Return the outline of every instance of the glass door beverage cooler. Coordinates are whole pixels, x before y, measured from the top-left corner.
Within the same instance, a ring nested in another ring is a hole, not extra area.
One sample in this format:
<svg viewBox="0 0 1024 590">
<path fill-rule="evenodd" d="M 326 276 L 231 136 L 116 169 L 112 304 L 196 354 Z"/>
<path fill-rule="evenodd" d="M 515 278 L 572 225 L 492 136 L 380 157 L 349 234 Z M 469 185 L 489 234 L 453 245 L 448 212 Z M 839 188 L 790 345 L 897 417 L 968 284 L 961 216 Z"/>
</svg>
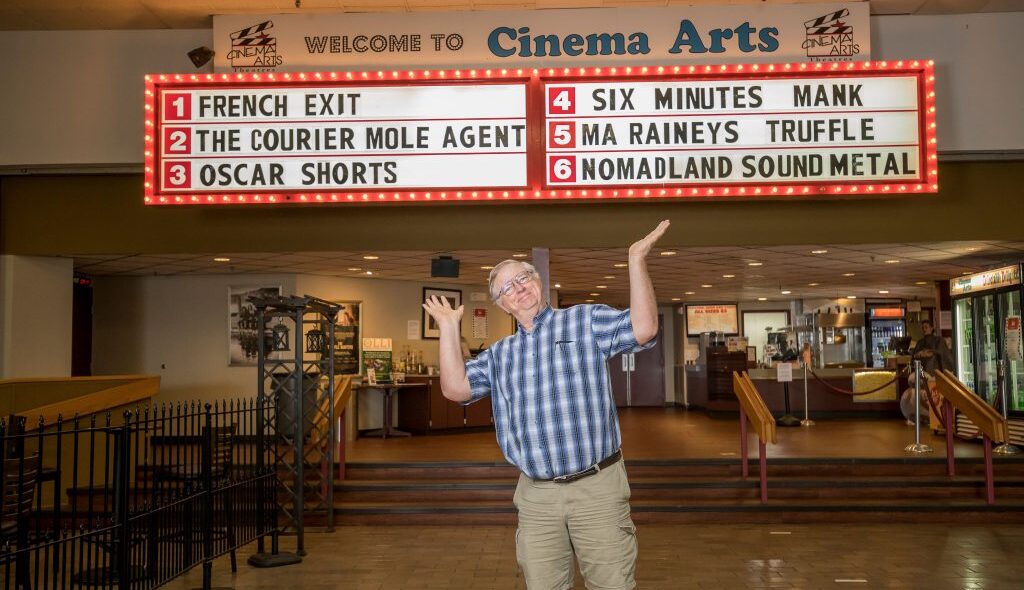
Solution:
<svg viewBox="0 0 1024 590">
<path fill-rule="evenodd" d="M 869 367 L 882 368 L 886 367 L 886 357 L 896 353 L 893 346 L 894 338 L 903 338 L 907 335 L 906 316 L 906 309 L 902 301 L 896 300 L 887 300 L 883 301 L 866 301 L 866 330 L 868 335 L 867 342 L 868 347 L 866 356 Z"/>
<path fill-rule="evenodd" d="M 1007 349 L 1007 325 L 1013 330 L 1020 325 L 1022 288 L 1020 264 L 952 279 L 950 284 L 953 318 L 953 348 L 957 377 L 991 405 L 998 405 L 1001 399 L 999 365 L 1003 360 L 1005 368 L 1004 378 L 1009 413 L 1024 420 L 1024 362 L 1016 355 L 1018 346 Z"/>
</svg>

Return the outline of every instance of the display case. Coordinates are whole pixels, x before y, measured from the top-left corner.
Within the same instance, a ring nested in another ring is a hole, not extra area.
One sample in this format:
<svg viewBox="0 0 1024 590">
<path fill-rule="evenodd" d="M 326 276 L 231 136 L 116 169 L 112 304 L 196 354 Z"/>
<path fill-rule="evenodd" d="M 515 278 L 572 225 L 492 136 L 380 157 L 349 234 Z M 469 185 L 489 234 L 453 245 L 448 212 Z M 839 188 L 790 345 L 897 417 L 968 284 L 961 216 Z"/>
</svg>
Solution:
<svg viewBox="0 0 1024 590">
<path fill-rule="evenodd" d="M 907 333 L 905 304 L 900 300 L 880 300 L 866 302 L 866 321 L 865 332 L 867 336 L 867 347 L 865 357 L 869 367 L 882 368 L 886 366 L 886 359 L 898 353 L 897 346 L 893 343 L 902 342 L 905 338 Z"/>
<path fill-rule="evenodd" d="M 958 377 L 969 388 L 991 404 L 996 405 L 1001 396 L 1000 388 L 1001 380 L 1005 382 L 1008 410 L 1012 413 L 1024 416 L 1024 363 L 1015 351 L 1006 351 L 1007 326 L 1020 326 L 1022 292 L 1021 265 L 1017 264 L 952 279 L 950 283 L 953 317 L 953 348 L 955 369 Z M 999 371 L 1000 363 L 1005 367 L 1003 375 Z"/>
<path fill-rule="evenodd" d="M 857 368 L 866 366 L 865 313 L 842 311 L 828 311 L 802 315 L 798 317 L 794 329 L 797 335 L 797 346 L 802 347 L 805 342 L 810 342 L 813 353 L 814 366 L 820 368 Z"/>
</svg>

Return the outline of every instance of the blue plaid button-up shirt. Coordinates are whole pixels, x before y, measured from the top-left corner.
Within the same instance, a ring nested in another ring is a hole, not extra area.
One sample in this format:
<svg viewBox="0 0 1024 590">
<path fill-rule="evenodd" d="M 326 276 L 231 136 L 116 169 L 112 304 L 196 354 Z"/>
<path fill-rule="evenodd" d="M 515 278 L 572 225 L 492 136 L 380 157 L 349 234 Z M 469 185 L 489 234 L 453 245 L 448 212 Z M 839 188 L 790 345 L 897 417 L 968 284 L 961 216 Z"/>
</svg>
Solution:
<svg viewBox="0 0 1024 590">
<path fill-rule="evenodd" d="M 472 393 L 468 405 L 490 394 L 498 442 L 507 460 L 533 479 L 548 479 L 584 470 L 616 451 L 621 443 L 618 419 L 608 377 L 607 360 L 618 354 L 651 348 L 655 340 L 638 346 L 632 327 L 628 310 L 617 310 L 604 305 L 579 305 L 556 311 L 547 306 L 535 317 L 533 331 L 527 331 L 521 325 L 517 333 L 500 340 L 465 365 Z"/>
</svg>

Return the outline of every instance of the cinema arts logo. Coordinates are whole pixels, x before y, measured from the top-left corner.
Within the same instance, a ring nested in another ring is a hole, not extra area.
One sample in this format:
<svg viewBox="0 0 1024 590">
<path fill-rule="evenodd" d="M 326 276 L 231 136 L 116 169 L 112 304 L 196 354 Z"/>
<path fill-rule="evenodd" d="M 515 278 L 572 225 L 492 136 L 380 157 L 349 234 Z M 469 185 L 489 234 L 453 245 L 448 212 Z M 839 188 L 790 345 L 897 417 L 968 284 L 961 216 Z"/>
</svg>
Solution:
<svg viewBox="0 0 1024 590">
<path fill-rule="evenodd" d="M 849 16 L 849 9 L 844 9 L 804 22 L 806 38 L 802 46 L 806 51 L 807 57 L 812 61 L 852 61 L 854 57 L 860 53 L 859 45 L 855 41 L 853 27 L 842 20 Z"/>
<path fill-rule="evenodd" d="M 237 72 L 255 72 L 272 71 L 283 63 L 283 59 L 277 52 L 277 39 L 266 32 L 273 27 L 273 22 L 269 20 L 234 32 L 230 35 L 232 48 L 228 55 L 232 68 Z"/>
</svg>

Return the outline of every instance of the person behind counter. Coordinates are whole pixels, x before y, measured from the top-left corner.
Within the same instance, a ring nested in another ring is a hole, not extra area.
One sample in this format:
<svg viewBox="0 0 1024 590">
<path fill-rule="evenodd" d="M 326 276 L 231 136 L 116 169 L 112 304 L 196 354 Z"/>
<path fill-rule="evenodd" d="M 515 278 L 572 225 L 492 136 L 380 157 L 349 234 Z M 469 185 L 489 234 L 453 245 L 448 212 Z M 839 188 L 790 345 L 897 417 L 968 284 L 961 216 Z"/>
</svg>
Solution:
<svg viewBox="0 0 1024 590">
<path fill-rule="evenodd" d="M 529 589 L 561 589 L 573 587 L 574 553 L 588 588 L 629 589 L 635 587 L 636 538 L 629 505 L 630 489 L 621 456 L 619 423 L 607 374 L 607 360 L 615 355 L 647 349 L 654 345 L 658 327 L 656 301 L 645 258 L 670 225 L 667 219 L 629 248 L 630 310 L 617 310 L 605 305 L 581 305 L 555 310 L 548 305 L 537 271 L 531 264 L 509 259 L 497 264 L 489 276 L 490 294 L 497 304 L 518 321 L 519 331 L 497 342 L 470 361 L 463 361 L 459 345 L 459 323 L 464 307 L 452 309 L 447 300 L 432 297 L 423 305 L 440 326 L 441 387 L 446 398 L 466 404 L 491 396 L 497 440 L 507 460 L 521 471 L 514 498 L 519 518 L 515 552 Z"/>
<path fill-rule="evenodd" d="M 934 326 L 931 321 L 926 319 L 921 321 L 921 328 L 924 335 L 917 342 L 911 352 L 912 359 L 921 360 L 922 370 L 931 375 L 935 375 L 935 371 L 945 369 L 952 369 L 953 365 L 951 352 L 942 338 L 934 333 Z"/>
</svg>

